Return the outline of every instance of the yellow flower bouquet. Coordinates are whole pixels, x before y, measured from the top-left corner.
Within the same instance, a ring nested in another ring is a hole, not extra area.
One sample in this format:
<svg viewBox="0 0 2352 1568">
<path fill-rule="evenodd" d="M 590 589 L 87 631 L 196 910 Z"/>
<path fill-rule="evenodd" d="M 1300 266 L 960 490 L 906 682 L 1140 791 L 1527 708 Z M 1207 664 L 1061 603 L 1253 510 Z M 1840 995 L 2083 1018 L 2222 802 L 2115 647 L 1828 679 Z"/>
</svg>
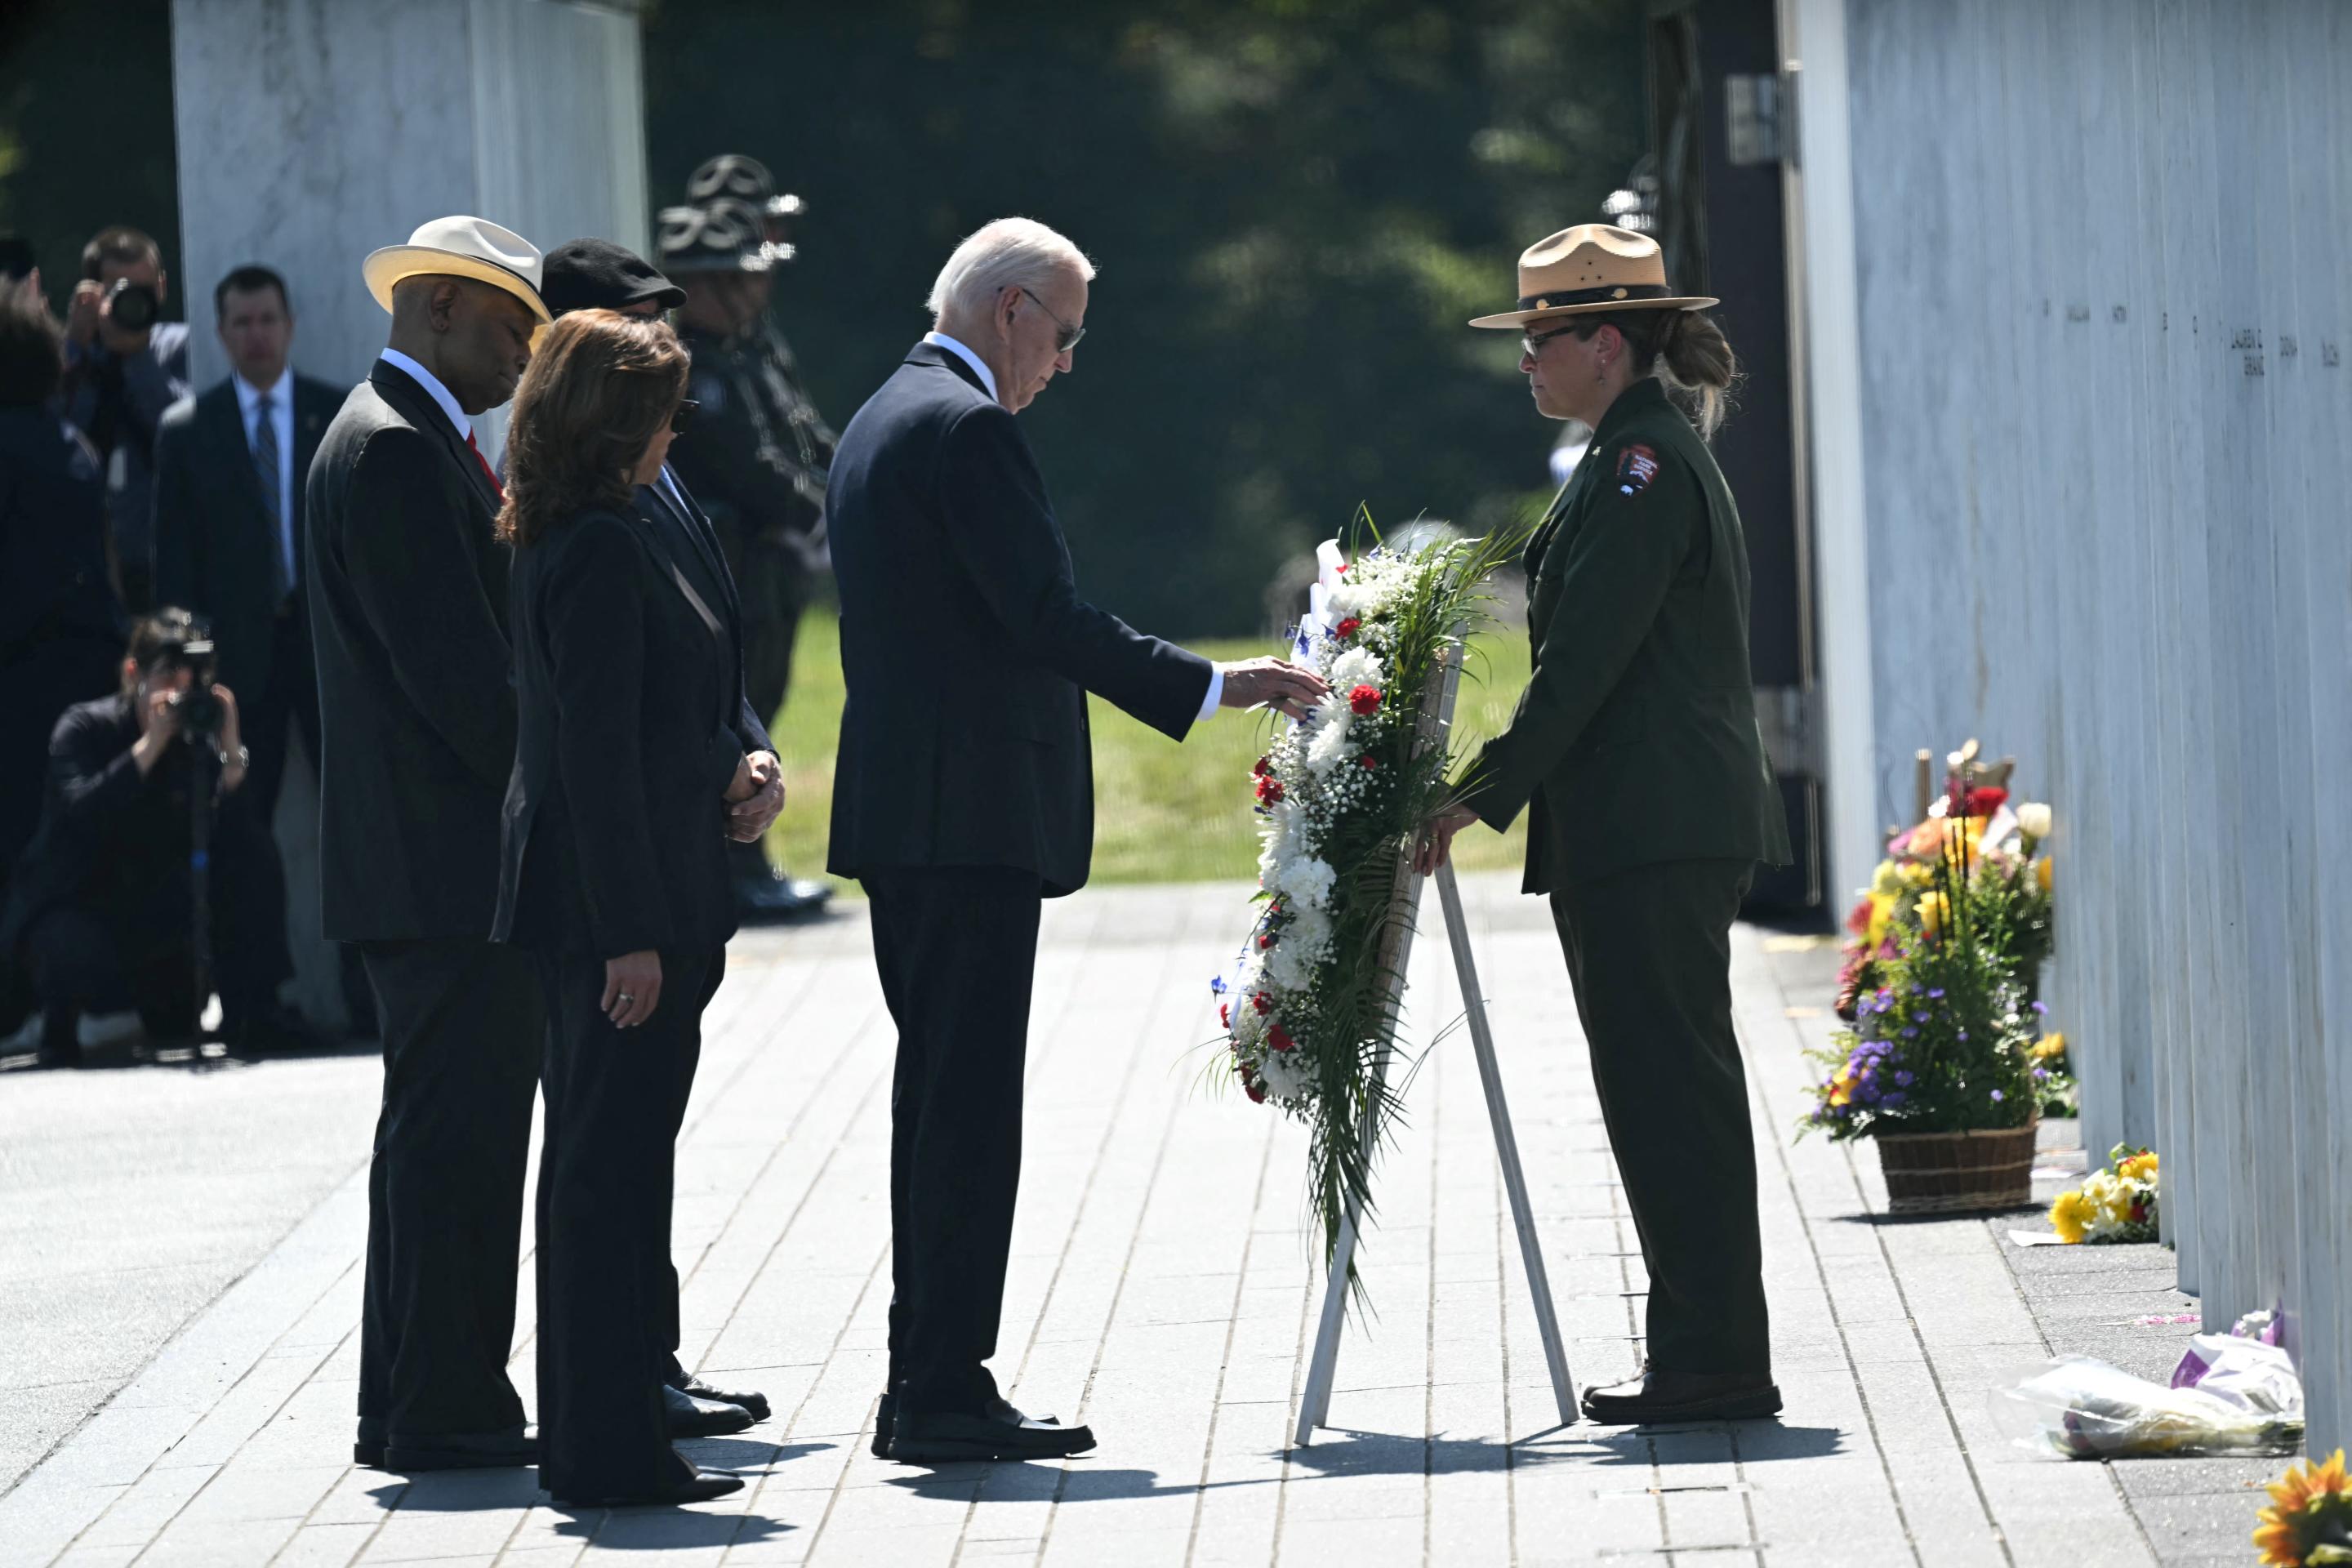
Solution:
<svg viewBox="0 0 2352 1568">
<path fill-rule="evenodd" d="M 2158 1156 L 2149 1151 L 2118 1143 L 2103 1170 L 2092 1173 L 2081 1187 L 2060 1194 L 2050 1209 L 2050 1219 L 2061 1240 L 2068 1244 L 2143 1242 L 2158 1238 Z"/>
<path fill-rule="evenodd" d="M 2325 1565 L 2352 1564 L 2352 1479 L 2347 1479 L 2345 1452 L 2338 1447 L 2325 1463 L 2306 1461 L 2292 1467 L 2268 1489 L 2273 1505 L 2260 1511 L 2252 1541 L 2262 1552 L 2259 1563 L 2275 1568 L 2319 1568 Z"/>
</svg>

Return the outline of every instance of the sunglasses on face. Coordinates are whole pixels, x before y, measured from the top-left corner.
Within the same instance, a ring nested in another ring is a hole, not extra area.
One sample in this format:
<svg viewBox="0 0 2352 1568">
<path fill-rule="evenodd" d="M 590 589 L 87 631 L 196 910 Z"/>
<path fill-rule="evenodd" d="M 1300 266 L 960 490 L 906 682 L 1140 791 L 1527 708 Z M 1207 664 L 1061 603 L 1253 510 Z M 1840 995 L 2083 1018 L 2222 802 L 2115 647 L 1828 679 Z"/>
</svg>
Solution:
<svg viewBox="0 0 2352 1568">
<path fill-rule="evenodd" d="M 1538 333 L 1524 334 L 1521 341 L 1524 354 L 1530 357 L 1537 355 L 1544 344 L 1555 338 L 1572 332 L 1575 329 L 1573 324 Z"/>
<path fill-rule="evenodd" d="M 698 401 L 688 398 L 680 400 L 674 411 L 670 420 L 669 428 L 674 436 L 684 435 L 690 425 L 698 407 Z"/>
<path fill-rule="evenodd" d="M 1066 353 L 1073 350 L 1085 336 L 1087 329 L 1081 325 L 1075 326 L 1061 318 L 1026 286 L 1018 286 L 1024 294 L 1055 322 L 1059 331 L 1056 342 L 1056 353 Z"/>
</svg>

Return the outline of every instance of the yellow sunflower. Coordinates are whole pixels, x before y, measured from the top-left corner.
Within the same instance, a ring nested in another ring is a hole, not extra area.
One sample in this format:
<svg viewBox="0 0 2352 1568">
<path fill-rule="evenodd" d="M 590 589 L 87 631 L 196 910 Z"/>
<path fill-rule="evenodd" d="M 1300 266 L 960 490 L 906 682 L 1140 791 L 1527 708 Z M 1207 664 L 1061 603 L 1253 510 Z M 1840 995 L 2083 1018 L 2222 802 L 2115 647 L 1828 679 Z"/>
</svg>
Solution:
<svg viewBox="0 0 2352 1568">
<path fill-rule="evenodd" d="M 2087 1230 L 2089 1206 L 2081 1190 L 2069 1190 L 2059 1194 L 2052 1205 L 2049 1218 L 2062 1241 L 2070 1245 L 2081 1243 Z"/>
<path fill-rule="evenodd" d="M 2347 1479 L 2344 1450 L 2339 1448 L 2323 1464 L 2306 1462 L 2292 1467 L 2267 1489 L 2274 1505 L 2260 1511 L 2252 1542 L 2262 1550 L 2261 1563 L 2277 1568 L 2304 1568 L 2308 1565 L 2352 1563 L 2352 1551 L 2345 1543 L 2352 1535 L 2352 1479 Z"/>
</svg>

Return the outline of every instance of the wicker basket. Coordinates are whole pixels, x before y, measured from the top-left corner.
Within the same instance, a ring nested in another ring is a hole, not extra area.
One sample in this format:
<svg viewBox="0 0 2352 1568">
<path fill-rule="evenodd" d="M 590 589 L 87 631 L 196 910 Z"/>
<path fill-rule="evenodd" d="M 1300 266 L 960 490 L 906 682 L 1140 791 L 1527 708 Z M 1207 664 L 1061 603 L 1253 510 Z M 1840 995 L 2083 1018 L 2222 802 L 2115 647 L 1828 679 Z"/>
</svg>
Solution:
<svg viewBox="0 0 2352 1568">
<path fill-rule="evenodd" d="M 1887 1134 L 1875 1137 L 1893 1214 L 1948 1214 L 1998 1211 L 2028 1206 L 2032 1201 L 2032 1176 L 2039 1117 L 2018 1128 L 1948 1132 Z"/>
</svg>

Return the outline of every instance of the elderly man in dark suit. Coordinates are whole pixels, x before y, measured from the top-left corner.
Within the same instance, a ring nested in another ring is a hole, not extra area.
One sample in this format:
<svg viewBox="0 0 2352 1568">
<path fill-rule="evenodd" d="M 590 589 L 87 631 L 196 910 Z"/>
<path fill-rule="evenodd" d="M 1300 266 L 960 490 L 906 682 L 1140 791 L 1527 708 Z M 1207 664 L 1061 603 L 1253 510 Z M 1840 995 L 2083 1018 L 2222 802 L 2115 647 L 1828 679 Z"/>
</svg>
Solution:
<svg viewBox="0 0 2352 1568">
<path fill-rule="evenodd" d="M 160 602 L 184 607 L 210 625 L 221 680 L 240 696 L 253 766 L 245 791 L 259 823 L 268 825 L 276 807 L 291 728 L 299 724 L 314 763 L 319 749 L 318 695 L 303 588 L 303 486 L 321 437 L 344 399 L 341 390 L 294 371 L 289 360 L 295 324 L 283 279 L 268 268 L 245 265 L 226 274 L 214 291 L 219 334 L 233 373 L 207 392 L 174 405 L 163 416 L 156 443 L 154 506 L 155 586 Z"/>
<path fill-rule="evenodd" d="M 930 301 L 936 326 L 848 426 L 839 447 L 828 490 L 847 693 L 835 782 L 830 869 L 866 883 L 881 984 L 899 1034 L 893 1101 L 893 1279 L 889 1378 L 874 1437 L 877 1453 L 915 1462 L 1058 1456 L 1092 1447 L 1089 1431 L 1026 1417 L 1001 1397 L 984 1362 L 994 1352 L 1020 1166 L 1023 1064 L 1041 899 L 1074 892 L 1088 877 L 1094 820 L 1086 692 L 1092 691 L 1176 740 L 1221 706 L 1275 704 L 1296 716 L 1323 690 L 1319 678 L 1274 658 L 1217 667 L 1079 599 L 1065 540 L 1015 415 L 1074 363 L 1094 268 L 1066 237 L 1025 218 L 988 224 L 960 245 L 939 277 Z"/>
<path fill-rule="evenodd" d="M 527 956 L 491 942 L 503 796 L 515 753 L 517 716 L 509 680 L 509 552 L 492 533 L 501 490 L 473 435 L 472 417 L 510 398 L 547 313 L 537 291 L 541 258 L 520 236 L 475 217 L 440 219 L 366 259 L 366 282 L 394 318 L 388 348 L 331 424 L 309 474 L 307 577 L 322 713 L 321 833 L 323 927 L 329 938 L 358 943 L 378 998 L 386 1077 L 373 1167 L 356 1455 L 359 1463 L 406 1470 L 531 1462 L 521 1405 L 505 1369 L 511 1341 L 528 1141 L 545 1024 L 537 975 Z"/>
</svg>

